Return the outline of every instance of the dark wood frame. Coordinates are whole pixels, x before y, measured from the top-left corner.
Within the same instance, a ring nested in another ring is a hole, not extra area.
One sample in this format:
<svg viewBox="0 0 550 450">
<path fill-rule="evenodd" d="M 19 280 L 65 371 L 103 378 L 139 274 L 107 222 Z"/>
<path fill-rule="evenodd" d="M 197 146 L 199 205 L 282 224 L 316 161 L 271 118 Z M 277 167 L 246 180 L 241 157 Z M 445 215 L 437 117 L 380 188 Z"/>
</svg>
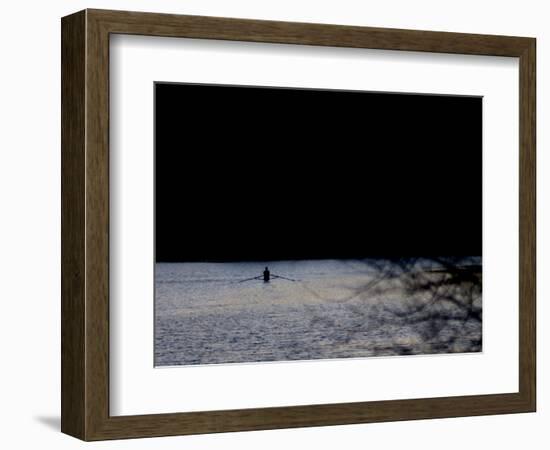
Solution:
<svg viewBox="0 0 550 450">
<path fill-rule="evenodd" d="M 62 432 L 87 440 L 94 440 L 315 426 L 525 412 L 536 411 L 535 216 L 535 38 L 530 38 L 343 26 L 98 10 L 85 10 L 62 18 Z M 113 33 L 291 44 L 519 57 L 520 100 L 519 105 L 520 129 L 519 151 L 520 169 L 519 237 L 520 241 L 519 278 L 519 387 L 518 393 L 399 400 L 131 416 L 109 416 L 109 101 L 109 35 Z"/>
</svg>

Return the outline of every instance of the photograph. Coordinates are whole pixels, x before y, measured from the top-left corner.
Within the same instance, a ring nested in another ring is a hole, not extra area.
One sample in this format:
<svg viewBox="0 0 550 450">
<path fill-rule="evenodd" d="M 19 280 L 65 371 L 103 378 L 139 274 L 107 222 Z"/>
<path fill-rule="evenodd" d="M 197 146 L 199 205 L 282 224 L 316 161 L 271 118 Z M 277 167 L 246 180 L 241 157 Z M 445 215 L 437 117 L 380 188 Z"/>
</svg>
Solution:
<svg viewBox="0 0 550 450">
<path fill-rule="evenodd" d="M 23 248 L 11 232 L 4 233 L 14 245 L 13 256 L 5 256 L 10 268 L 22 268 L 8 303 L 21 309 L 8 316 L 7 334 L 19 343 L 7 346 L 15 377 L 4 384 L 14 393 L 10 410 L 30 411 L 7 439 L 21 444 L 21 436 L 67 448 L 94 440 L 133 445 L 131 439 L 166 437 L 155 442 L 168 445 L 245 437 L 251 448 L 277 448 L 300 439 L 309 446 L 317 436 L 327 449 L 344 441 L 428 449 L 426 435 L 439 447 L 452 436 L 456 447 L 510 443 L 537 446 L 548 417 L 541 415 L 536 371 L 546 364 L 538 357 L 537 294 L 545 280 L 536 281 L 541 259 L 536 233 L 545 214 L 538 214 L 540 174 L 537 165 L 538 116 L 537 72 L 548 66 L 537 50 L 548 31 L 541 8 L 510 8 L 492 5 L 460 10 L 462 14 L 441 14 L 431 5 L 397 8 L 393 5 L 323 12 L 307 7 L 277 12 L 212 8 L 184 11 L 165 4 L 156 11 L 117 9 L 47 9 L 23 17 L 40 33 L 17 38 L 29 48 L 15 48 L 17 54 L 40 56 L 19 58 L 17 71 L 4 71 L 23 80 L 24 90 L 13 88 L 12 116 L 23 111 L 20 127 L 7 127 L 13 142 L 5 148 L 37 182 L 38 190 L 7 163 L 9 192 L 27 192 L 10 218 L 25 235 Z M 30 396 L 12 389 L 24 372 L 35 377 L 37 366 L 45 377 Z M 30 308 L 41 313 L 29 327 L 47 340 L 23 331 L 19 317 L 28 318 Z M 42 198 L 33 209 L 28 200 L 43 197 L 49 185 L 55 206 Z M 44 83 L 36 82 L 36 66 L 48 62 Z M 58 308 L 46 301 L 48 284 Z M 31 232 L 26 224 L 37 223 L 43 232 Z M 53 79 L 60 95 L 46 87 Z M 38 298 L 35 307 L 20 296 Z M 40 247 L 51 261 L 40 261 Z M 460 434 L 467 422 L 475 430 Z"/>
<path fill-rule="evenodd" d="M 160 81 L 154 82 L 155 152 L 154 367 L 482 352 L 482 97 L 421 93 L 403 93 L 288 87 L 200 84 Z"/>
</svg>

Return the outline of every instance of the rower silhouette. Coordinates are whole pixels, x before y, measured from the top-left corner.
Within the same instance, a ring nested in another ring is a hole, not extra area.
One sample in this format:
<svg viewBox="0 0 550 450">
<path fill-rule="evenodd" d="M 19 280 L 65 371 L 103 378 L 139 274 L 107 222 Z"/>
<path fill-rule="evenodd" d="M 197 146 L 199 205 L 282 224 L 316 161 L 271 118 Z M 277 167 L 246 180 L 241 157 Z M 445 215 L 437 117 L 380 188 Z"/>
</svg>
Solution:
<svg viewBox="0 0 550 450">
<path fill-rule="evenodd" d="M 244 279 L 242 280 L 236 281 L 239 283 L 251 281 L 255 280 L 259 280 L 263 279 L 264 282 L 270 282 L 271 278 L 276 279 L 280 279 L 289 281 L 294 282 L 301 281 L 296 279 L 290 278 L 284 276 L 273 274 L 270 272 L 268 267 L 266 266 L 262 274 L 258 276 Z"/>
</svg>

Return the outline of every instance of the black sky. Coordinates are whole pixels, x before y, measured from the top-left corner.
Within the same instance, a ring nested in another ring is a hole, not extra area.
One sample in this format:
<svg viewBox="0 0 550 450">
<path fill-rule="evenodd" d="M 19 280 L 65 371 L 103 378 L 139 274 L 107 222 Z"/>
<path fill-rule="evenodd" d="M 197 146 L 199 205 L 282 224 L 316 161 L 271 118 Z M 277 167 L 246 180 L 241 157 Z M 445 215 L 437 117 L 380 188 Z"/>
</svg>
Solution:
<svg viewBox="0 0 550 450">
<path fill-rule="evenodd" d="M 155 225 L 157 261 L 220 261 L 417 256 L 481 256 L 482 211 L 482 98 L 474 97 L 393 94 L 156 83 L 155 88 Z"/>
</svg>

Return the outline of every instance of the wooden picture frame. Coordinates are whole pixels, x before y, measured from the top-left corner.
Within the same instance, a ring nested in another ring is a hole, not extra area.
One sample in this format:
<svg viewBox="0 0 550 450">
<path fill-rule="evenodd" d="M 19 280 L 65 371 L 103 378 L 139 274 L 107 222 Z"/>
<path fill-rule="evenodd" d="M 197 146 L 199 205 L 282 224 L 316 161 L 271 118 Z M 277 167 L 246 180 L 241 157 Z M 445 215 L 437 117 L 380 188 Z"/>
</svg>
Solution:
<svg viewBox="0 0 550 450">
<path fill-rule="evenodd" d="M 99 10 L 85 10 L 62 18 L 62 421 L 62 432 L 86 440 L 114 439 L 360 423 L 526 412 L 536 411 L 535 216 L 535 38 L 530 38 L 283 22 Z M 519 58 L 520 125 L 519 156 L 520 177 L 519 208 L 519 391 L 515 393 L 313 405 L 130 416 L 109 416 L 109 35 L 118 33 L 139 35 L 375 49 L 515 57 Z"/>
</svg>

